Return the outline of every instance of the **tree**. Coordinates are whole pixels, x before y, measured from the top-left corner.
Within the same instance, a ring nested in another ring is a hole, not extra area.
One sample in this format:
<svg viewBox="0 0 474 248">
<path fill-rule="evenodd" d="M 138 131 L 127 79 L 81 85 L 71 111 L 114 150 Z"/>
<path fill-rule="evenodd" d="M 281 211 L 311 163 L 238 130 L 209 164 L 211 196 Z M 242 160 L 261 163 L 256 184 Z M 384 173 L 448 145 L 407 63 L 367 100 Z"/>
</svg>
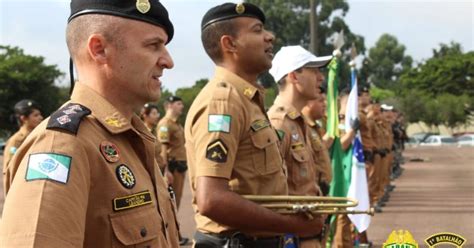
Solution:
<svg viewBox="0 0 474 248">
<path fill-rule="evenodd" d="M 60 89 L 54 85 L 55 81 L 59 79 L 64 74 L 54 65 L 45 65 L 43 57 L 24 54 L 23 50 L 17 47 L 4 46 L 0 46 L 0 128 L 12 131 L 15 129 L 16 124 L 10 121 L 10 117 L 13 113 L 13 107 L 15 103 L 23 99 L 31 99 L 37 101 L 40 106 L 44 116 L 47 116 L 59 107 L 61 103 L 67 99 L 60 93 Z"/>
<path fill-rule="evenodd" d="M 310 27 L 309 23 L 310 7 L 310 0 L 276 0 L 272 1 L 262 0 L 245 0 L 248 2 L 255 4 L 263 9 L 267 18 L 265 26 L 269 30 L 275 33 L 276 39 L 274 45 L 275 54 L 282 46 L 289 45 L 301 45 L 309 50 L 310 40 Z M 317 35 L 317 48 L 314 53 L 319 56 L 332 54 L 333 48 L 332 42 L 335 33 L 344 30 L 346 44 L 350 44 L 355 43 L 357 50 L 362 53 L 365 53 L 364 37 L 352 33 L 348 25 L 344 22 L 343 18 L 349 9 L 348 3 L 344 0 L 316 0 L 314 2 L 316 9 L 317 21 L 316 25 Z M 341 82 L 350 82 L 350 69 L 348 65 L 341 68 Z M 265 76 L 261 80 L 264 87 L 270 87 L 274 85 L 273 79 Z M 347 61 L 349 60 L 350 46 L 345 46 L 342 51 Z"/>
<path fill-rule="evenodd" d="M 389 34 L 383 34 L 376 43 L 374 47 L 370 48 L 368 56 L 363 60 L 363 64 L 360 76 L 363 82 L 369 82 L 383 89 L 387 89 L 396 90 L 400 88 L 399 83 L 398 85 L 400 75 L 411 68 L 413 60 L 411 56 L 405 55 L 405 46 L 399 43 L 396 37 Z"/>
<path fill-rule="evenodd" d="M 185 123 L 185 119 L 189 109 L 194 100 L 202 89 L 208 83 L 208 79 L 201 79 L 197 81 L 196 80 L 195 85 L 191 86 L 193 87 L 188 87 L 180 88 L 176 90 L 176 95 L 182 98 L 184 106 L 183 114 L 180 118 L 180 122 L 184 124 Z"/>
<path fill-rule="evenodd" d="M 441 43 L 439 50 L 433 50 L 433 57 L 413 68 L 401 76 L 400 80 L 405 91 L 418 90 L 426 91 L 434 97 L 440 94 L 447 93 L 459 96 L 464 94 L 474 96 L 474 52 L 463 53 L 459 44 L 452 42 L 450 46 Z"/>
</svg>

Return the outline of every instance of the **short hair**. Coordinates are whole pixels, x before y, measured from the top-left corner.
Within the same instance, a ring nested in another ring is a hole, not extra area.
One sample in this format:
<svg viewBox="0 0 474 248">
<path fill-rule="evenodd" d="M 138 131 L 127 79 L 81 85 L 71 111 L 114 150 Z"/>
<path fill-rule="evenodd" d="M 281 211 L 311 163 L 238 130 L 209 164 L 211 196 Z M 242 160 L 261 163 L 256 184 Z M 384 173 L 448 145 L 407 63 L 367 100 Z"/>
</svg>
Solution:
<svg viewBox="0 0 474 248">
<path fill-rule="evenodd" d="M 95 33 L 99 33 L 103 35 L 107 41 L 111 42 L 115 45 L 122 49 L 126 48 L 122 41 L 121 28 L 120 22 L 122 18 L 109 15 L 97 14 L 89 14 L 76 17 L 67 25 L 66 32 L 66 40 L 69 52 L 73 59 L 77 59 L 79 54 L 80 48 L 85 46 L 85 42 L 87 42 L 89 36 Z"/>
<path fill-rule="evenodd" d="M 233 37 L 236 37 L 238 33 L 238 26 L 234 17 L 234 19 L 225 20 L 213 23 L 208 26 L 202 31 L 201 35 L 201 39 L 204 49 L 210 58 L 216 63 L 222 62 L 223 56 L 222 50 L 220 46 L 220 41 L 221 37 L 225 35 L 229 35 Z"/>
<path fill-rule="evenodd" d="M 159 114 L 159 111 L 158 106 L 152 103 L 146 103 L 142 108 L 140 112 L 140 117 L 143 121 L 144 117 L 150 115 L 151 111 L 154 109 L 156 109 Z"/>
<path fill-rule="evenodd" d="M 287 73 L 286 75 L 285 75 L 277 82 L 279 89 L 283 89 L 286 84 L 286 79 L 288 75 Z M 300 68 L 294 70 L 291 72 L 296 72 L 300 73 L 302 72 L 304 67 L 300 67 Z"/>
</svg>

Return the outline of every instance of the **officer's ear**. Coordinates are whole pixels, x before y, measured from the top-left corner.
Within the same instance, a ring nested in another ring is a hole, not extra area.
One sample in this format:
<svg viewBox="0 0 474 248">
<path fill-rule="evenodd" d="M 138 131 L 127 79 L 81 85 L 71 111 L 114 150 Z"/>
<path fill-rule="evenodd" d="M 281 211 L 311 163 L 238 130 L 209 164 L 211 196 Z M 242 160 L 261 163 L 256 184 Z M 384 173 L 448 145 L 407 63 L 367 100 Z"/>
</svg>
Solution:
<svg viewBox="0 0 474 248">
<path fill-rule="evenodd" d="M 222 35 L 220 41 L 221 48 L 223 53 L 234 53 L 237 51 L 237 47 L 236 42 L 232 36 L 228 35 Z"/>
<path fill-rule="evenodd" d="M 93 60 L 101 64 L 105 64 L 107 61 L 107 54 L 106 52 L 107 42 L 104 36 L 100 34 L 92 34 L 89 38 L 87 42 L 87 47 L 88 53 L 92 60 Z"/>
<path fill-rule="evenodd" d="M 296 71 L 292 71 L 287 74 L 287 80 L 286 78 L 287 83 L 296 84 L 298 83 L 298 79 Z"/>
</svg>

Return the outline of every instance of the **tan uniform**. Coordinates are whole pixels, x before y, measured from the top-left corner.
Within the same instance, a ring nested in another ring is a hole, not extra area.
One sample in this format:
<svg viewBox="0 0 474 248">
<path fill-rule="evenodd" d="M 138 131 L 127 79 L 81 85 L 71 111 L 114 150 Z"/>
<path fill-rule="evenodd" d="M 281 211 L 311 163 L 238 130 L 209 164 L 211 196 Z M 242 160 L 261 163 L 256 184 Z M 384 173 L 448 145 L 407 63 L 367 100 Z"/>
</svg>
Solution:
<svg viewBox="0 0 474 248">
<path fill-rule="evenodd" d="M 176 163 L 182 163 L 179 165 L 184 167 L 182 168 L 187 168 L 186 161 L 186 154 L 185 143 L 184 130 L 181 124 L 177 123 L 177 119 L 175 119 L 167 115 L 158 123 L 157 130 L 157 136 L 159 142 L 166 145 L 168 151 L 160 151 L 162 152 L 166 152 L 166 156 L 168 165 L 170 167 Z M 179 208 L 183 192 L 184 181 L 185 177 L 185 170 L 181 168 L 174 168 L 170 170 L 173 175 L 173 181 L 172 186 L 176 195 L 176 203 Z"/>
<path fill-rule="evenodd" d="M 317 125 L 316 122 L 313 121 L 308 117 L 305 118 L 307 124 L 310 128 L 311 134 L 311 142 L 314 156 L 314 160 L 316 164 L 316 168 L 317 168 L 319 172 L 319 176 L 317 180 L 318 183 L 323 182 L 330 184 L 332 180 L 332 170 L 330 157 L 328 148 L 326 146 L 323 141 L 321 133 L 322 128 Z"/>
<path fill-rule="evenodd" d="M 166 144 L 168 147 L 167 153 L 168 157 L 168 160 L 186 161 L 186 152 L 185 145 L 184 130 L 181 124 L 178 123 L 176 119 L 174 119 L 167 115 L 159 121 L 157 128 L 157 135 L 158 139 L 162 144 Z"/>
<path fill-rule="evenodd" d="M 278 131 L 281 137 L 281 151 L 288 170 L 288 179 L 289 195 L 304 195 L 315 196 L 320 195 L 320 190 L 317 183 L 320 176 L 320 170 L 314 160 L 312 144 L 313 134 L 308 125 L 306 125 L 304 116 L 289 103 L 284 100 L 281 96 L 277 96 L 272 107 L 268 110 L 268 115 L 272 124 Z M 308 240 L 301 241 L 299 245 L 303 248 L 315 248 L 320 247 L 320 242 L 317 238 Z"/>
<path fill-rule="evenodd" d="M 391 148 L 393 143 L 393 139 L 390 122 L 389 123 L 385 121 L 379 121 L 378 126 L 379 124 L 380 131 L 382 136 L 381 140 L 382 148 L 380 149 L 384 149 L 386 154 L 382 159 L 382 165 L 380 174 L 381 176 L 379 184 L 379 197 L 383 196 L 385 186 L 389 183 L 390 179 L 389 180 L 390 175 L 391 165 Z"/>
<path fill-rule="evenodd" d="M 314 160 L 311 143 L 312 135 L 310 129 L 305 123 L 303 115 L 278 95 L 273 106 L 269 109 L 268 114 L 271 123 L 278 131 L 281 135 L 281 151 L 288 170 L 288 186 L 290 195 L 307 195 L 314 196 L 319 195 L 320 191 L 317 185 L 317 181 L 319 174 Z"/>
<path fill-rule="evenodd" d="M 5 145 L 4 151 L 3 162 L 3 180 L 4 192 L 6 196 L 6 191 L 10 186 L 10 182 L 12 178 L 12 173 L 11 169 L 8 165 L 17 150 L 24 141 L 26 138 L 30 133 L 30 131 L 25 127 L 27 126 L 22 126 L 14 135 L 9 138 Z"/>
<path fill-rule="evenodd" d="M 368 185 L 370 204 L 373 205 L 376 203 L 378 183 L 378 178 L 376 173 L 378 169 L 375 165 L 375 161 L 380 160 L 380 156 L 375 153 L 376 145 L 376 138 L 375 121 L 371 118 L 367 118 L 367 113 L 363 111 L 359 111 L 360 125 L 360 130 L 363 148 L 365 155 L 368 151 L 372 157 L 372 160 L 366 157 L 365 161 Z"/>
<path fill-rule="evenodd" d="M 18 151 L 11 164 L 18 174 L 11 184 L 5 203 L 0 231 L 0 247 L 160 247 L 178 247 L 178 228 L 172 201 L 155 160 L 155 139 L 136 115 L 132 117 L 131 122 L 126 120 L 113 106 L 94 91 L 81 84 L 77 84 L 70 102 L 44 121 L 36 128 Z"/>
<path fill-rule="evenodd" d="M 217 67 L 214 77 L 210 81 L 201 91 L 193 103 L 188 113 L 185 126 L 186 148 L 189 168 L 190 182 L 193 194 L 193 204 L 198 231 L 206 233 L 217 233 L 237 231 L 231 227 L 219 224 L 200 214 L 197 208 L 195 195 L 197 178 L 203 176 L 224 178 L 229 180 L 229 189 L 241 195 L 249 194 L 254 195 L 287 195 L 288 191 L 283 164 L 278 148 L 278 138 L 276 132 L 271 126 L 265 114 L 263 104 L 263 89 L 253 85 L 222 67 Z M 246 235 L 258 236 L 254 232 Z"/>
<path fill-rule="evenodd" d="M 378 123 L 377 119 L 373 118 L 374 124 L 372 135 L 374 137 L 375 143 L 375 148 L 377 152 L 374 157 L 375 179 L 376 184 L 374 188 L 375 195 L 375 199 L 372 199 L 375 204 L 380 198 L 381 196 L 381 184 L 383 168 L 383 159 L 380 153 L 378 152 L 382 149 L 384 149 L 385 145 L 384 133 L 381 127 Z M 383 188 L 382 191 L 383 193 Z"/>
</svg>

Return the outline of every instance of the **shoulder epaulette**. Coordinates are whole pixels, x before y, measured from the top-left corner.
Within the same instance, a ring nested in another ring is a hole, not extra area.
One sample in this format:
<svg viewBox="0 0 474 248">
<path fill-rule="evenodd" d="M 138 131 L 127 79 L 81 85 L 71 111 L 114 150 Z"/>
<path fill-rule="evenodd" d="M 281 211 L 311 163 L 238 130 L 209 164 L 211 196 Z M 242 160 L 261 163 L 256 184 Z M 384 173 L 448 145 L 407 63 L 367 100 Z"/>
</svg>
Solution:
<svg viewBox="0 0 474 248">
<path fill-rule="evenodd" d="M 91 113 L 90 109 L 86 107 L 79 104 L 70 103 L 58 110 L 51 115 L 47 125 L 47 129 L 60 129 L 72 133 L 76 135 L 80 124 L 83 118 Z"/>
<path fill-rule="evenodd" d="M 229 93 L 230 95 L 231 88 L 230 84 L 229 84 L 225 82 L 219 82 L 213 93 L 212 98 L 212 100 L 227 100 L 229 97 Z"/>
</svg>

